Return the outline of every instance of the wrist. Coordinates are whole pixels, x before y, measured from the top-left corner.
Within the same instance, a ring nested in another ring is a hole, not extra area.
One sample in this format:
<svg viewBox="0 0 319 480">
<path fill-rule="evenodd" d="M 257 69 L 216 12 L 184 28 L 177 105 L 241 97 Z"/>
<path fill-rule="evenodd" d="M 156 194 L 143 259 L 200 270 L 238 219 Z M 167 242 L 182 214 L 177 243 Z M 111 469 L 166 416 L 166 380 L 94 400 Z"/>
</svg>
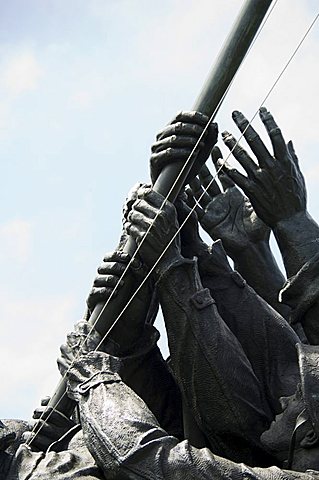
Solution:
<svg viewBox="0 0 319 480">
<path fill-rule="evenodd" d="M 201 240 L 199 241 L 195 241 L 191 243 L 182 243 L 181 250 L 182 256 L 186 258 L 191 258 L 195 257 L 200 258 L 207 255 L 209 252 L 209 247 L 206 243 Z"/>
<path fill-rule="evenodd" d="M 284 284 L 285 278 L 279 268 L 273 255 L 268 241 L 262 241 L 252 244 L 250 248 L 245 250 L 242 254 L 234 259 L 234 267 L 245 279 L 251 287 L 275 309 L 284 316 L 288 315 L 287 307 L 279 303 L 278 296 L 280 290 Z"/>
<path fill-rule="evenodd" d="M 319 241 L 319 227 L 307 211 L 302 211 L 290 217 L 277 222 L 273 230 L 276 239 L 282 255 L 287 273 L 287 277 L 293 275 L 318 251 Z"/>
<path fill-rule="evenodd" d="M 284 283 L 285 279 L 277 264 L 272 252 L 268 241 L 263 240 L 251 244 L 249 248 L 241 251 L 237 256 L 233 258 L 234 262 L 234 267 L 248 282 L 259 293 L 260 288 L 265 293 L 267 283 L 272 291 L 276 291 L 275 297 L 277 298 L 277 293 Z"/>
<path fill-rule="evenodd" d="M 238 267 L 244 266 L 247 262 L 251 261 L 259 263 L 263 263 L 266 258 L 272 257 L 272 254 L 268 240 L 261 240 L 257 242 L 250 242 L 235 252 L 232 252 L 231 257 L 233 260 L 235 265 L 240 266 Z"/>
<path fill-rule="evenodd" d="M 179 248 L 175 248 L 173 249 L 168 249 L 160 260 L 157 264 L 154 271 L 157 278 L 161 277 L 165 271 L 169 269 L 173 264 L 183 261 L 184 259 Z"/>
<path fill-rule="evenodd" d="M 67 379 L 68 383 L 67 392 L 70 398 L 78 401 L 80 397 L 87 394 L 90 389 L 102 383 L 110 383 L 114 381 L 118 381 L 119 377 L 118 373 L 121 367 L 121 363 L 120 359 L 99 351 L 95 351 L 79 357 L 74 363 L 67 373 Z"/>
</svg>

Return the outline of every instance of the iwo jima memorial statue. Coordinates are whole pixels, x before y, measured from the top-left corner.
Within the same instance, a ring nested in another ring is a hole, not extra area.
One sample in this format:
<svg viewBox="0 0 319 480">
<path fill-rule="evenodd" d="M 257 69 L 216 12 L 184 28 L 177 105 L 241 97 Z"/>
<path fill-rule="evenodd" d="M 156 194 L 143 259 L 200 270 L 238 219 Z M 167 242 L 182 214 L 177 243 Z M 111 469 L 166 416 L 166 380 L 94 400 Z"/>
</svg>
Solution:
<svg viewBox="0 0 319 480">
<path fill-rule="evenodd" d="M 87 314 L 67 337 L 58 361 L 62 378 L 53 395 L 34 411 L 35 424 L 31 432 L 24 421 L 3 421 L 0 425 L 0 478 L 9 480 L 62 479 L 308 479 L 319 478 L 319 227 L 307 212 L 305 183 L 292 142 L 286 142 L 272 115 L 263 105 L 258 111 L 273 147 L 270 152 L 244 115 L 238 111 L 233 112 L 233 120 L 254 154 L 250 157 L 231 133 L 223 132 L 222 139 L 247 175 L 229 167 L 217 148 L 218 126 L 212 122 L 237 71 L 269 9 L 271 0 L 247 0 L 192 111 L 183 111 L 158 133 L 150 155 L 151 186 L 140 184 L 130 192 L 123 209 L 123 229 L 119 246 L 103 260 L 89 296 Z M 157 346 L 158 334 L 153 325 L 160 304 L 162 309 L 169 342 L 170 358 L 165 362 Z M 288 281 L 281 274 L 269 247 L 269 236 L 272 229 L 284 261 Z M 214 242 L 209 246 L 199 237 L 198 221 Z M 205 164 L 211 154 L 217 173 L 213 175 Z M 229 265 L 227 255 L 233 259 L 234 269 Z"/>
</svg>

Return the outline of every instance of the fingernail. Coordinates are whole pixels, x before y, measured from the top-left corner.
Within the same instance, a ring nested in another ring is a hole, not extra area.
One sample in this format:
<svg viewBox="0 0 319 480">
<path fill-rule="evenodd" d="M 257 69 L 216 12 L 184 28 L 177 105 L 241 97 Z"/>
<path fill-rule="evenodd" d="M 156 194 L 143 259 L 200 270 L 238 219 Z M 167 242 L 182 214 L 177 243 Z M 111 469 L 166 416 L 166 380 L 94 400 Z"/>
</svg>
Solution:
<svg viewBox="0 0 319 480">
<path fill-rule="evenodd" d="M 222 134 L 221 133 L 223 139 L 230 139 L 232 138 L 232 134 L 227 131 L 223 131 Z"/>
<path fill-rule="evenodd" d="M 238 111 L 234 111 L 232 114 L 232 116 L 233 120 L 237 123 L 239 123 L 243 124 L 244 123 L 248 123 L 247 119 L 245 117 L 242 113 Z"/>
</svg>

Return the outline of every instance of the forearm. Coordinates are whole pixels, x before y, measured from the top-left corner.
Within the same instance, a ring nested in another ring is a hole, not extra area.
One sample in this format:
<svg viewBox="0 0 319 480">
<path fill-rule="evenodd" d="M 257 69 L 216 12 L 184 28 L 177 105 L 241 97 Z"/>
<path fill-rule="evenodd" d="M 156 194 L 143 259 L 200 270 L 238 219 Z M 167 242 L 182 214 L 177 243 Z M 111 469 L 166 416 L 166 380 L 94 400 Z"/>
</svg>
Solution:
<svg viewBox="0 0 319 480">
<path fill-rule="evenodd" d="M 137 340 L 133 334 L 131 344 L 127 343 L 124 351 L 122 345 L 115 344 L 109 342 L 103 345 L 103 352 L 119 357 L 121 360 L 120 375 L 123 380 L 135 393 L 141 397 L 156 417 L 161 426 L 172 435 L 182 439 L 183 432 L 181 397 L 179 389 L 157 345 L 158 340 L 160 335 L 156 328 L 149 324 L 145 324 Z M 129 328 L 127 332 L 125 336 L 129 337 Z"/>
<path fill-rule="evenodd" d="M 82 396 L 79 402 L 84 435 L 91 453 L 97 463 L 107 478 L 139 479 L 143 478 L 151 480 L 185 480 L 215 478 L 226 480 L 248 477 L 253 480 L 292 480 L 297 479 L 310 480 L 311 476 L 306 473 L 284 472 L 275 467 L 269 469 L 253 468 L 215 456 L 207 448 L 199 450 L 191 446 L 188 441 L 179 442 L 159 427 L 155 419 L 140 399 L 127 387 L 121 381 L 105 384 L 101 384 L 91 389 L 88 395 Z"/>
<path fill-rule="evenodd" d="M 209 288 L 223 320 L 236 337 L 253 367 L 255 373 L 261 384 L 267 387 L 267 398 L 275 413 L 280 407 L 278 400 L 279 396 L 287 396 L 293 394 L 298 376 L 298 366 L 295 345 L 299 340 L 295 333 L 281 315 L 276 311 L 252 289 L 237 271 L 233 271 L 224 256 L 223 261 L 217 261 L 218 257 L 222 259 L 220 242 L 215 242 L 211 247 L 211 253 L 204 258 L 199 259 L 200 274 L 204 286 Z M 287 365 L 291 367 L 288 376 Z"/>
<path fill-rule="evenodd" d="M 319 315 L 319 250 L 309 261 L 305 263 L 297 273 L 288 279 L 284 287 L 280 293 L 282 301 L 291 307 L 291 312 L 290 319 L 293 324 L 302 325 L 306 336 L 309 343 L 315 345 L 319 345 L 319 325 L 318 321 Z"/>
<path fill-rule="evenodd" d="M 155 328 L 151 326 L 146 326 L 144 335 L 136 345 L 132 348 L 127 357 L 121 358 L 122 364 L 120 372 L 121 377 L 126 384 L 139 396 L 143 399 L 156 418 L 160 425 L 171 435 L 181 438 L 183 437 L 182 414 L 182 408 L 180 391 L 173 377 L 156 344 L 159 337 L 159 334 Z"/>
<path fill-rule="evenodd" d="M 291 277 L 293 275 L 312 257 L 319 251 L 319 227 L 308 212 L 300 212 L 289 218 L 281 221 L 277 223 L 273 230 L 284 261 L 287 277 Z"/>
<path fill-rule="evenodd" d="M 254 373 L 238 341 L 225 324 L 219 315 L 217 308 L 207 289 L 203 289 L 195 262 L 190 260 L 182 263 L 177 263 L 167 270 L 158 283 L 160 299 L 167 330 L 173 370 L 186 402 L 193 412 L 197 422 L 213 446 L 220 433 L 220 438 L 225 434 L 229 439 L 233 436 L 241 439 L 237 458 L 241 458 L 249 444 L 251 448 L 259 446 L 259 435 L 271 419 L 265 412 L 267 406 Z M 244 380 L 245 391 L 241 388 Z M 222 448 L 227 450 L 227 445 L 223 445 Z M 216 446 L 216 452 L 222 443 Z M 220 411 L 225 412 L 221 417 Z"/>
<path fill-rule="evenodd" d="M 278 298 L 279 292 L 285 282 L 285 278 L 280 270 L 272 253 L 268 242 L 262 241 L 251 245 L 243 251 L 239 252 L 233 257 L 234 263 L 234 267 L 245 279 L 248 283 L 259 295 L 285 318 L 289 317 L 290 308 L 279 302 Z"/>
</svg>

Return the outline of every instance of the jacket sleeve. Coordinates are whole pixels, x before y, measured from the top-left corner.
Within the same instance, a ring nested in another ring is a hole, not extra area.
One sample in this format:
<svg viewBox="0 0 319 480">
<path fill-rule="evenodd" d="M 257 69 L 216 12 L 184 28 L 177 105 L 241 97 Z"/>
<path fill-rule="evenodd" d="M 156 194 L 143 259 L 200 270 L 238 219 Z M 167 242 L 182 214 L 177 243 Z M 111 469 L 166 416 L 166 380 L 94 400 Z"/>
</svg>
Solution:
<svg viewBox="0 0 319 480">
<path fill-rule="evenodd" d="M 319 310 L 319 254 L 318 252 L 307 261 L 304 264 L 297 272 L 288 279 L 280 293 L 281 301 L 292 308 L 290 320 L 293 325 L 300 322 L 303 326 L 305 333 L 310 344 L 319 345 L 319 324 L 318 320 Z"/>
<path fill-rule="evenodd" d="M 69 395 L 78 401 L 82 425 L 88 448 L 107 478 L 162 480 L 206 480 L 210 479 L 229 480 L 240 480 L 248 478 L 252 480 L 315 480 L 314 475 L 282 471 L 275 467 L 267 469 L 254 469 L 213 455 L 207 448 L 198 450 L 185 441 L 180 442 L 163 430 L 145 404 L 132 390 L 123 383 L 116 372 L 119 368 L 116 360 L 103 353 L 95 352 L 79 359 L 69 373 Z"/>
<path fill-rule="evenodd" d="M 216 241 L 210 248 L 210 253 L 203 259 L 199 259 L 199 271 L 203 285 L 209 289 L 212 296 L 215 300 L 221 317 L 238 340 L 244 351 L 259 381 L 262 385 L 273 415 L 282 410 L 279 403 L 279 397 L 292 395 L 299 380 L 299 374 L 296 345 L 300 340 L 287 321 L 252 289 L 238 272 L 231 269 L 220 241 Z"/>
<path fill-rule="evenodd" d="M 215 453 L 221 453 L 231 459 L 250 462 L 254 461 L 253 451 L 260 447 L 260 436 L 272 420 L 272 414 L 266 399 L 263 386 L 259 381 L 239 341 L 224 322 L 208 289 L 203 287 L 198 272 L 196 260 L 184 260 L 176 263 L 163 273 L 158 282 L 158 290 L 167 331 L 173 372 L 187 405 L 192 411 L 198 425 L 209 440 L 209 444 Z"/>
</svg>

